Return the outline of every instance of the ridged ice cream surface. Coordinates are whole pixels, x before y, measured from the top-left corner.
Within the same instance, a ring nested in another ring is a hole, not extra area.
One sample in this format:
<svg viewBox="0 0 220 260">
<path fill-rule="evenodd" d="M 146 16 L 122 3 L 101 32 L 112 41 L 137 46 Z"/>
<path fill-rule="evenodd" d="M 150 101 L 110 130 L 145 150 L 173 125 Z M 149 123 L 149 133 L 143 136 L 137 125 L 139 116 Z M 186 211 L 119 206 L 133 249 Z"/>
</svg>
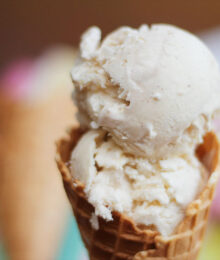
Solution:
<svg viewBox="0 0 220 260">
<path fill-rule="evenodd" d="M 81 58 L 72 71 L 72 79 L 76 87 L 75 100 L 79 108 L 79 118 L 82 126 L 95 128 L 100 127 L 108 131 L 119 145 L 124 147 L 128 152 L 145 156 L 159 157 L 173 153 L 181 153 L 192 145 L 202 141 L 202 136 L 210 127 L 210 119 L 219 104 L 220 97 L 219 92 L 220 84 L 220 77 L 218 64 L 206 46 L 196 37 L 185 31 L 169 25 L 154 25 L 150 27 L 144 25 L 137 29 L 122 27 L 110 34 L 101 42 L 101 31 L 96 27 L 92 27 L 84 34 L 80 45 L 81 51 Z"/>
<path fill-rule="evenodd" d="M 160 160 L 154 163 L 150 162 L 145 158 L 135 157 L 127 154 L 113 141 L 111 137 L 106 138 L 106 133 L 101 130 L 92 130 L 83 135 L 73 152 L 71 157 L 72 167 L 72 171 L 74 178 L 81 180 L 85 185 L 85 191 L 88 197 L 88 201 L 95 207 L 95 214 L 102 217 L 108 221 L 112 221 L 112 210 L 120 212 L 129 216 L 138 224 L 143 224 L 147 226 L 152 226 L 165 236 L 171 234 L 174 229 L 184 216 L 184 210 L 187 206 L 202 188 L 206 178 L 206 171 L 196 158 L 193 153 L 180 157 L 174 156 L 168 159 Z"/>
<path fill-rule="evenodd" d="M 85 132 L 72 153 L 71 162 L 72 176 L 85 184 L 85 192 L 89 201 L 95 208 L 95 214 L 91 218 L 94 228 L 98 228 L 95 216 L 100 216 L 108 221 L 112 221 L 112 211 L 118 211 L 130 217 L 138 224 L 142 224 L 156 229 L 164 236 L 170 235 L 184 217 L 186 208 L 197 196 L 204 186 L 208 175 L 206 171 L 195 155 L 195 148 L 201 143 L 205 134 L 212 130 L 212 120 L 215 114 L 219 110 L 220 98 L 220 74 L 218 64 L 206 46 L 195 36 L 181 29 L 170 25 L 159 24 L 150 26 L 144 25 L 137 29 L 122 27 L 109 34 L 101 42 L 101 32 L 99 28 L 93 26 L 83 34 L 80 45 L 80 56 L 71 73 L 75 88 L 74 99 L 79 109 L 78 117 L 82 128 Z"/>
</svg>

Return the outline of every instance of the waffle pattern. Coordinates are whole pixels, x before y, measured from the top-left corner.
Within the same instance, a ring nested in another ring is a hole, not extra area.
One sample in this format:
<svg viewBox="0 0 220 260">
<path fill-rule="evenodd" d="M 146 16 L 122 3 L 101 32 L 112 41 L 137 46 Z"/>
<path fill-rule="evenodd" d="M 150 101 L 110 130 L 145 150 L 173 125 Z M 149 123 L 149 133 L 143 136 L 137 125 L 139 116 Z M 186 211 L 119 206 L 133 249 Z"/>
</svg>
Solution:
<svg viewBox="0 0 220 260">
<path fill-rule="evenodd" d="M 58 147 L 57 160 L 58 166 L 62 174 L 64 186 L 74 212 L 82 238 L 89 253 L 91 260 L 123 260 L 127 259 L 142 260 L 196 260 L 206 228 L 210 205 L 212 200 L 217 180 L 217 171 L 210 172 L 210 178 L 206 187 L 200 195 L 198 199 L 192 202 L 187 209 L 185 218 L 180 224 L 172 236 L 164 238 L 156 231 L 148 227 L 138 227 L 131 219 L 124 215 L 113 211 L 113 221 L 107 222 L 100 217 L 98 219 L 99 227 L 98 231 L 92 228 L 90 221 L 94 208 L 87 200 L 83 190 L 83 185 L 78 181 L 71 180 L 70 172 L 67 165 L 72 149 L 76 143 L 81 133 L 75 130 L 70 136 L 70 140 L 63 140 L 59 142 Z M 201 160 L 204 160 L 207 167 L 212 170 L 216 170 L 217 159 L 219 155 L 217 139 L 214 134 L 210 134 L 209 137 L 204 140 L 204 144 L 197 150 Z M 211 154 L 213 156 L 206 156 Z"/>
</svg>

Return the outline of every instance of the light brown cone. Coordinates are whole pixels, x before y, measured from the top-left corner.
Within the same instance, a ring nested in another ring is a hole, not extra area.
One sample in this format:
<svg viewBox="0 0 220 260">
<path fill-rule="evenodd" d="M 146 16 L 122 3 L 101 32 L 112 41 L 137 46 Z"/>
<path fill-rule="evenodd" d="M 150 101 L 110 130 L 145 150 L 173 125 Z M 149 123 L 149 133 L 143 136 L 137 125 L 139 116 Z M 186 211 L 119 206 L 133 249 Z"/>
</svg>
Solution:
<svg viewBox="0 0 220 260">
<path fill-rule="evenodd" d="M 60 141 L 57 146 L 57 163 L 63 178 L 64 187 L 71 203 L 78 225 L 81 235 L 89 254 L 91 260 L 123 260 L 127 259 L 142 260 L 196 260 L 203 238 L 206 228 L 210 205 L 212 201 L 216 183 L 218 178 L 219 146 L 217 138 L 214 133 L 207 134 L 202 145 L 197 149 L 197 155 L 207 168 L 210 175 L 206 186 L 197 199 L 188 206 L 184 220 L 179 225 L 176 229 L 173 235 L 166 238 L 162 236 L 157 232 L 148 227 L 139 227 L 128 217 L 120 213 L 113 212 L 114 221 L 107 222 L 100 217 L 98 218 L 99 226 L 99 230 L 94 230 L 90 223 L 91 216 L 94 211 L 94 207 L 88 202 L 83 190 L 84 188 L 83 184 L 71 178 L 70 171 L 68 167 L 68 163 L 70 158 L 70 154 L 82 133 L 77 129 L 73 130 L 69 137 Z"/>
<path fill-rule="evenodd" d="M 54 141 L 61 136 L 67 126 L 71 126 L 74 122 L 74 110 L 69 91 L 59 91 L 44 101 L 32 105 L 19 101 L 15 102 L 3 96 L 0 97 L 0 227 L 6 249 L 10 260 L 53 260 L 58 251 L 63 234 L 68 215 L 69 209 L 67 199 L 62 187 L 61 177 L 55 163 L 55 148 Z"/>
</svg>

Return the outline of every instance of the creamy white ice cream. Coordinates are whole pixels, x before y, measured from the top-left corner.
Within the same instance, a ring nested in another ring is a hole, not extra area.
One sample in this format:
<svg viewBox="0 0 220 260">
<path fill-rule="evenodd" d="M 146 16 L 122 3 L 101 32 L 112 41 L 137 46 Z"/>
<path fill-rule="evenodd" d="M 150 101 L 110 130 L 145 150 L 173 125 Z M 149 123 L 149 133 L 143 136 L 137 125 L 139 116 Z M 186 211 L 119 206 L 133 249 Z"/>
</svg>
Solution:
<svg viewBox="0 0 220 260">
<path fill-rule="evenodd" d="M 145 25 L 136 30 L 128 27 L 122 27 L 109 35 L 100 43 L 101 34 L 99 28 L 93 27 L 83 35 L 81 45 L 81 59 L 72 71 L 72 78 L 76 88 L 75 99 L 80 111 L 79 117 L 82 126 L 95 128 L 100 127 L 108 131 L 116 142 L 126 150 L 131 153 L 155 158 L 166 157 L 172 154 L 180 154 L 201 142 L 203 134 L 210 129 L 210 119 L 218 106 L 220 98 L 219 91 L 220 75 L 217 63 L 208 49 L 199 39 L 187 32 L 170 25 L 154 25 L 150 28 Z"/>
<path fill-rule="evenodd" d="M 73 152 L 71 157 L 72 165 L 72 173 L 75 178 L 80 180 L 85 184 L 88 200 L 95 208 L 95 214 L 101 216 L 108 221 L 112 221 L 112 210 L 123 213 L 131 217 L 138 224 L 152 225 L 165 236 L 171 233 L 184 216 L 184 211 L 187 206 L 202 188 L 206 177 L 206 172 L 201 164 L 195 157 L 193 151 L 189 154 L 181 156 L 173 156 L 168 159 L 159 160 L 152 164 L 147 158 L 136 157 L 127 154 L 114 142 L 110 136 L 106 138 L 106 132 L 99 130 L 91 130 L 84 135 L 78 143 Z M 95 220 L 94 215 L 91 220 L 94 227 L 97 227 Z"/>
<path fill-rule="evenodd" d="M 184 218 L 185 210 L 188 204 L 195 199 L 207 179 L 207 173 L 195 155 L 196 146 L 201 143 L 204 135 L 213 128 L 211 122 L 215 112 L 219 109 L 220 91 L 220 73 L 217 63 L 207 48 L 198 38 L 187 32 L 170 25 L 154 25 L 150 27 L 143 25 L 138 30 L 127 27 L 122 27 L 110 34 L 101 43 L 101 31 L 96 27 L 90 28 L 82 37 L 80 48 L 81 54 L 77 64 L 72 71 L 72 77 L 75 87 L 75 93 L 74 97 L 79 109 L 79 119 L 81 123 L 81 127 L 87 130 L 73 151 L 71 160 L 73 177 L 85 184 L 85 192 L 89 201 L 95 208 L 95 213 L 92 217 L 91 222 L 94 228 L 98 228 L 96 216 L 101 216 L 108 221 L 112 220 L 112 211 L 118 211 L 131 217 L 136 223 L 154 227 L 164 236 L 171 234 L 180 221 Z"/>
</svg>

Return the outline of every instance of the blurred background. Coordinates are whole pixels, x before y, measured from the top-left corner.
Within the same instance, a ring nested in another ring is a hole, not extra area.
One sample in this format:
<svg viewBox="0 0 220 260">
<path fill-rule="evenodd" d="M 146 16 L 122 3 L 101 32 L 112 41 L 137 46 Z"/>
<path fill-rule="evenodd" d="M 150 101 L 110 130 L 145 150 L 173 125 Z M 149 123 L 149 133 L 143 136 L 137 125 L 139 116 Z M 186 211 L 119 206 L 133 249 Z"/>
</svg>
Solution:
<svg viewBox="0 0 220 260">
<path fill-rule="evenodd" d="M 1 60 L 0 58 L 1 67 L 11 61 L 24 55 L 37 55 L 46 48 L 56 43 L 65 43 L 77 45 L 80 35 L 88 26 L 97 25 L 101 27 L 104 35 L 122 24 L 136 27 L 143 23 L 161 23 L 161 22 L 174 24 L 194 32 L 205 30 L 218 25 L 220 21 L 220 2 L 217 0 L 193 0 L 189 1 L 163 0 L 139 0 L 135 1 L 131 0 L 113 0 L 109 1 L 97 0 L 65 0 L 61 1 L 57 0 L 32 1 L 24 0 L 15 1 L 9 0 L 1 0 L 0 30 L 1 40 Z"/>
<path fill-rule="evenodd" d="M 74 62 L 81 33 L 89 26 L 96 25 L 102 29 L 104 35 L 122 25 L 137 27 L 143 23 L 171 23 L 195 33 L 205 41 L 220 62 L 220 0 L 193 0 L 189 1 L 167 0 L 113 0 L 109 1 L 97 0 L 46 0 L 42 1 L 32 0 L 21 0 L 17 1 L 7 0 L 1 0 L 0 17 L 0 33 L 1 37 L 0 50 L 0 260 L 12 259 L 33 260 L 37 259 L 48 260 L 86 260 L 86 253 L 80 240 L 78 232 L 62 187 L 61 179 L 54 163 L 55 151 L 54 142 L 65 133 L 65 129 L 77 123 L 75 117 L 75 109 L 70 99 L 73 88 L 69 76 L 69 72 Z M 199 260 L 220 260 L 220 185 L 212 209 L 208 230 L 204 245 Z M 220 132 L 220 121 L 216 120 L 215 125 Z"/>
</svg>

